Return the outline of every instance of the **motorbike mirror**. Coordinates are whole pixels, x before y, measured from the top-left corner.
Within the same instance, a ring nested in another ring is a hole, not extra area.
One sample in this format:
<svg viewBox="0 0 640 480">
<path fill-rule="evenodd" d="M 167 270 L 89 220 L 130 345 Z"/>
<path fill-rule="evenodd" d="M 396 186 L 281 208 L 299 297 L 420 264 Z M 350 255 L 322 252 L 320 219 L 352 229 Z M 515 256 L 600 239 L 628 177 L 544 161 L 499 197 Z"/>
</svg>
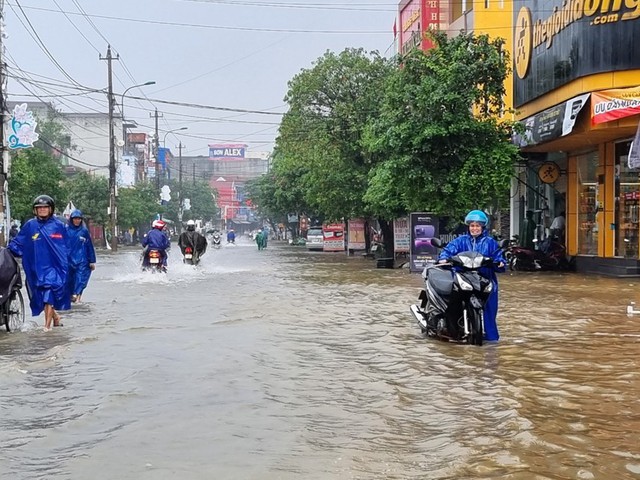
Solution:
<svg viewBox="0 0 640 480">
<path fill-rule="evenodd" d="M 438 238 L 434 238 L 436 237 L 430 239 L 430 241 L 431 245 L 437 248 L 442 248 L 443 246 L 442 241 Z"/>
<path fill-rule="evenodd" d="M 499 241 L 499 245 L 500 249 L 502 249 L 506 248 L 509 244 L 509 240 L 507 239 L 503 239 Z"/>
</svg>

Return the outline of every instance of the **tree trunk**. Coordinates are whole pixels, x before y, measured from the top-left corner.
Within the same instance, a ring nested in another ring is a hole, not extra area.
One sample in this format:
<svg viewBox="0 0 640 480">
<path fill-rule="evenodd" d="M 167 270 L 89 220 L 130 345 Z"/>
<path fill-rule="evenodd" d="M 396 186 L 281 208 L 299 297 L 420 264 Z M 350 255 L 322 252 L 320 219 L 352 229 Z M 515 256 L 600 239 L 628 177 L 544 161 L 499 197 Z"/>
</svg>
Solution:
<svg viewBox="0 0 640 480">
<path fill-rule="evenodd" d="M 379 223 L 382 235 L 382 241 L 384 245 L 384 257 L 394 257 L 394 249 L 393 226 L 393 222 L 384 219 L 378 218 L 378 223 Z"/>
</svg>

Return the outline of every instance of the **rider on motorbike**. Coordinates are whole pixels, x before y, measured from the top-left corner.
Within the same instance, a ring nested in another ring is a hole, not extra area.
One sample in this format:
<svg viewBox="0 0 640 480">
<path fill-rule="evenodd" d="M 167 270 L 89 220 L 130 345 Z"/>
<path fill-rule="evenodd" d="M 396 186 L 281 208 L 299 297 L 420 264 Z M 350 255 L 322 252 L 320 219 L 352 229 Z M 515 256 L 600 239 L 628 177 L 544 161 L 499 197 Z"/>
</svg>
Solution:
<svg viewBox="0 0 640 480">
<path fill-rule="evenodd" d="M 468 227 L 468 233 L 460 236 L 449 243 L 441 252 L 439 258 L 439 263 L 446 263 L 450 257 L 454 256 L 464 251 L 475 251 L 494 260 L 495 268 L 485 267 L 479 270 L 480 275 L 491 280 L 493 284 L 493 289 L 484 307 L 484 325 L 485 339 L 489 341 L 498 341 L 499 335 L 496 320 L 498 305 L 498 285 L 496 271 L 505 272 L 505 262 L 498 242 L 488 234 L 486 228 L 488 224 L 488 216 L 480 210 L 471 210 L 465 218 L 465 223 Z"/>
<path fill-rule="evenodd" d="M 167 251 L 170 247 L 170 241 L 163 231 L 166 224 L 163 220 L 154 220 L 152 224 L 152 228 L 144 237 L 141 242 L 143 247 L 145 247 L 145 252 L 149 250 L 158 250 L 162 258 L 162 264 L 166 269 L 167 263 Z M 146 259 L 146 254 L 144 258 Z"/>
<path fill-rule="evenodd" d="M 180 235 L 178 243 L 183 255 L 185 254 L 185 250 L 187 247 L 191 247 L 193 254 L 193 263 L 197 264 L 201 256 L 205 253 L 207 246 L 207 241 L 204 236 L 195 230 L 195 221 L 190 219 L 187 223 L 187 230 Z"/>
</svg>

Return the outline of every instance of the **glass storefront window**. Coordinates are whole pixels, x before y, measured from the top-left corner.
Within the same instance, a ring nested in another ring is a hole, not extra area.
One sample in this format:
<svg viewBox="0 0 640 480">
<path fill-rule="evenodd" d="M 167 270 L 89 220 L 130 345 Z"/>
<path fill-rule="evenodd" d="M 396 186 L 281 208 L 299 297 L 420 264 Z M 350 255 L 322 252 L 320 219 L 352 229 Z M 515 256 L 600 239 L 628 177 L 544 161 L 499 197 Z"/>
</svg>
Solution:
<svg viewBox="0 0 640 480">
<path fill-rule="evenodd" d="M 614 255 L 627 258 L 638 258 L 639 246 L 640 214 L 640 172 L 628 170 L 628 153 L 631 142 L 616 143 L 615 158 L 615 175 L 616 219 L 615 251 Z"/>
<path fill-rule="evenodd" d="M 578 197 L 578 253 L 585 255 L 597 255 L 598 251 L 598 183 L 597 179 L 598 157 L 598 152 L 592 152 L 577 157 Z"/>
</svg>

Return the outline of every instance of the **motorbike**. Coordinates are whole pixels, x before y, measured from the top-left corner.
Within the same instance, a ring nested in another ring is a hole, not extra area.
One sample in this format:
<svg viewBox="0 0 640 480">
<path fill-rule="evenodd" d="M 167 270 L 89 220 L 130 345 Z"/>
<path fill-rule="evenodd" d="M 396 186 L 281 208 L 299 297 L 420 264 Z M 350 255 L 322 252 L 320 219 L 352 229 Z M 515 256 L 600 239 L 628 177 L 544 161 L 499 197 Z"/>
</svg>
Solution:
<svg viewBox="0 0 640 480">
<path fill-rule="evenodd" d="M 213 247 L 214 248 L 218 249 L 221 248 L 221 238 L 220 234 L 216 233 L 214 233 L 211 239 L 211 243 Z"/>
<path fill-rule="evenodd" d="M 143 251 L 142 258 L 142 267 L 143 271 L 150 271 L 153 273 L 161 272 L 159 273 L 166 273 L 167 269 L 163 261 L 163 256 L 161 251 L 157 249 L 147 249 Z"/>
<path fill-rule="evenodd" d="M 549 237 L 541 242 L 539 249 L 530 249 L 514 244 L 511 245 L 505 254 L 510 270 L 523 271 L 539 271 L 566 270 L 570 270 L 570 264 L 567 258 L 565 246 L 555 238 Z"/>
<path fill-rule="evenodd" d="M 22 285 L 21 270 L 19 264 L 8 249 L 0 247 L 0 325 L 4 325 L 7 332 L 20 330 L 25 320 L 25 315 L 24 300 L 21 291 Z"/>
<path fill-rule="evenodd" d="M 188 246 L 184 249 L 183 258 L 183 263 L 192 265 L 196 265 L 199 261 L 195 258 L 193 253 L 194 253 L 192 248 Z"/>
<path fill-rule="evenodd" d="M 418 297 L 419 303 L 411 305 L 410 309 L 418 323 L 423 334 L 437 339 L 482 346 L 484 338 L 483 308 L 493 289 L 493 282 L 479 274 L 479 269 L 485 267 L 495 267 L 492 258 L 473 251 L 466 251 L 453 256 L 446 263 L 426 267 L 421 273 L 426 285 Z M 447 245 L 438 238 L 431 238 L 431 245 L 437 248 L 443 248 Z M 508 240 L 499 241 L 500 250 L 508 245 Z"/>
</svg>

